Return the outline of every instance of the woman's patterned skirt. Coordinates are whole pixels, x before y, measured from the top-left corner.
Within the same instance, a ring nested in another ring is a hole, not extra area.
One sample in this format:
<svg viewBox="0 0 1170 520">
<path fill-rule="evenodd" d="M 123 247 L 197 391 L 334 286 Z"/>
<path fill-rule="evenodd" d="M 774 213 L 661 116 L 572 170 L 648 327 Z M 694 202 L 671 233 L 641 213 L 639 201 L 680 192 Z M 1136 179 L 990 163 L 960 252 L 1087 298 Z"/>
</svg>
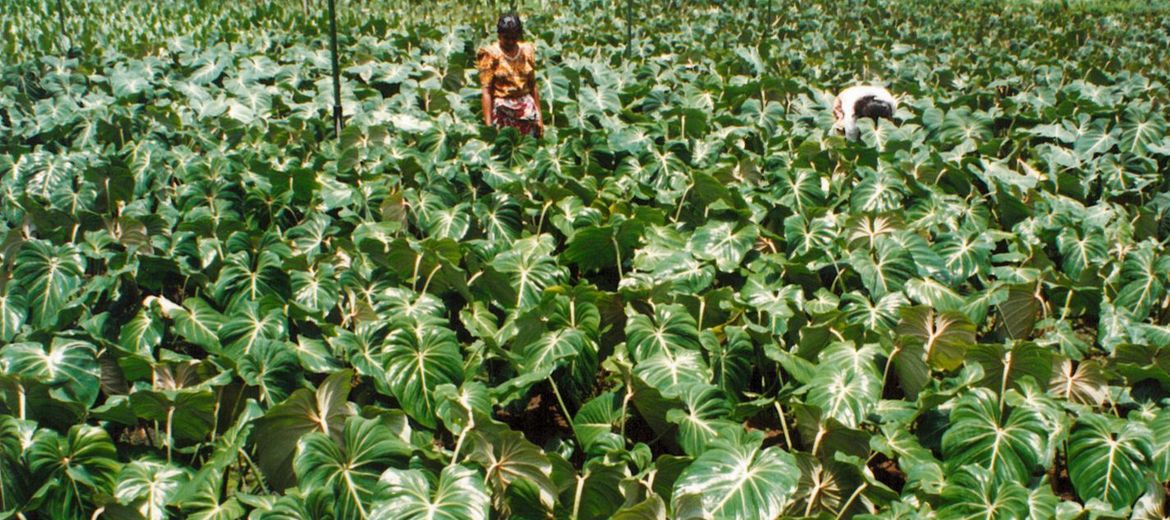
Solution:
<svg viewBox="0 0 1170 520">
<path fill-rule="evenodd" d="M 533 96 L 529 94 L 515 98 L 494 98 L 493 123 L 496 127 L 510 127 L 515 128 L 522 134 L 526 134 L 535 137 L 539 137 L 539 127 L 537 123 L 537 113 L 536 106 Z"/>
</svg>

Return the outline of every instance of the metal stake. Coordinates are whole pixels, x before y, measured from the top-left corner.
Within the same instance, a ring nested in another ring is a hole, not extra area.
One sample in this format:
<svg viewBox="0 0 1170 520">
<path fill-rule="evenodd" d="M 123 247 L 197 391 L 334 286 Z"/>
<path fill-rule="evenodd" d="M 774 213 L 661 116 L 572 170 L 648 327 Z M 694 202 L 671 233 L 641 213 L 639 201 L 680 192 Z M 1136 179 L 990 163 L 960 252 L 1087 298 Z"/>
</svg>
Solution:
<svg viewBox="0 0 1170 520">
<path fill-rule="evenodd" d="M 341 91 L 339 69 L 338 50 L 336 20 L 335 5 L 335 0 L 329 0 L 328 4 L 329 8 L 331 39 L 332 63 L 332 69 L 334 93 L 335 101 L 333 109 L 333 116 L 336 134 L 339 139 L 343 124 L 343 116 L 341 102 Z"/>
<path fill-rule="evenodd" d="M 68 39 L 65 26 L 65 18 L 63 0 L 58 0 L 59 27 L 61 32 L 62 40 L 62 54 L 66 54 L 68 50 L 65 46 Z"/>
<path fill-rule="evenodd" d="M 630 50 L 632 42 L 632 27 L 634 23 L 632 13 L 632 0 L 627 0 L 626 21 L 627 19 L 627 33 L 626 58 L 628 59 L 630 55 Z"/>
</svg>

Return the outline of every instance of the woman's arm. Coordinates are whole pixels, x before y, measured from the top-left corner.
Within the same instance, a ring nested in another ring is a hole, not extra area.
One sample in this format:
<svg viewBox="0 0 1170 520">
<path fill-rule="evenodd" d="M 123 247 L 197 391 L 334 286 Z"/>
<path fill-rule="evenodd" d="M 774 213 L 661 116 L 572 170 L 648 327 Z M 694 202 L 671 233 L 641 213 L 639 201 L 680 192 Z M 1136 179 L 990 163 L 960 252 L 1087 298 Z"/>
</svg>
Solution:
<svg viewBox="0 0 1170 520">
<path fill-rule="evenodd" d="M 492 112 L 493 100 L 490 85 L 484 85 L 482 88 L 481 101 L 484 121 L 485 125 L 490 126 L 492 125 Z"/>
<path fill-rule="evenodd" d="M 542 107 L 538 80 L 534 77 L 533 82 L 533 90 L 532 94 L 536 110 L 538 131 L 541 137 L 543 136 L 544 130 L 544 126 L 542 112 Z"/>
<path fill-rule="evenodd" d="M 482 91 L 481 98 L 481 102 L 483 113 L 483 119 L 486 126 L 491 126 L 493 117 L 492 110 L 493 105 L 492 86 L 494 79 L 495 61 L 491 52 L 486 48 L 477 49 L 476 66 L 479 72 Z"/>
</svg>

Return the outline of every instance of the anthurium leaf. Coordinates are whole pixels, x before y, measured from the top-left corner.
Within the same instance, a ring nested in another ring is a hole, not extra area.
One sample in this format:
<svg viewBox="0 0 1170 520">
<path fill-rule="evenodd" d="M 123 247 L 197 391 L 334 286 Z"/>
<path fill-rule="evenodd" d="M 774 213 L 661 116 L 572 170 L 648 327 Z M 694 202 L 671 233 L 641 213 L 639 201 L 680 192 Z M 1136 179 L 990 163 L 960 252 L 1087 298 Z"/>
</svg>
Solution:
<svg viewBox="0 0 1170 520">
<path fill-rule="evenodd" d="M 1004 520 L 1028 518 L 1029 509 L 1029 495 L 1026 489 L 1018 483 L 1010 480 L 1002 481 L 996 478 L 993 471 L 974 465 L 961 467 L 947 481 L 942 493 L 944 505 L 939 511 L 940 517 L 971 520 L 980 519 Z"/>
<path fill-rule="evenodd" d="M 623 395 L 612 392 L 605 392 L 585 403 L 577 412 L 573 419 L 573 430 L 587 453 L 603 453 L 612 449 L 620 449 L 625 447 L 625 439 L 613 431 L 622 426 L 621 422 L 625 419 L 623 412 L 627 410 L 628 404 L 624 402 Z"/>
<path fill-rule="evenodd" d="M 1165 291 L 1164 273 L 1170 272 L 1170 256 L 1159 256 L 1148 242 L 1129 253 L 1122 264 L 1121 277 L 1124 283 L 1116 297 L 1115 304 L 1120 307 L 1128 309 L 1137 319 L 1142 319 L 1148 315 L 1155 302 L 1161 299 Z"/>
<path fill-rule="evenodd" d="M 176 465 L 146 460 L 136 460 L 123 467 L 118 477 L 115 489 L 115 495 L 119 503 L 133 507 L 145 520 L 160 520 L 168 517 L 166 508 L 189 477 L 188 471 Z"/>
<path fill-rule="evenodd" d="M 743 442 L 733 442 L 710 449 L 698 458 L 684 471 L 675 484 L 673 495 L 674 509 L 679 510 L 680 502 L 689 496 L 698 497 L 705 514 L 713 518 L 734 519 L 774 518 L 782 513 L 796 492 L 800 471 L 793 455 L 776 448 L 761 449 L 762 437 L 748 436 Z"/>
<path fill-rule="evenodd" d="M 571 518 L 598 520 L 609 520 L 624 500 L 623 481 L 630 476 L 626 463 L 608 463 L 598 458 L 587 463 L 579 475 L 575 476 L 576 480 L 575 484 L 564 491 L 562 498 L 562 504 L 572 504 Z"/>
<path fill-rule="evenodd" d="M 860 276 L 865 287 L 871 297 L 880 298 L 892 292 L 899 291 L 916 273 L 915 264 L 913 259 L 908 252 L 892 239 L 877 240 L 877 246 L 873 250 L 859 249 L 853 251 L 849 258 L 849 263 Z"/>
<path fill-rule="evenodd" d="M 725 429 L 739 427 L 736 423 L 727 419 L 731 411 L 731 406 L 718 388 L 704 383 L 694 383 L 686 386 L 680 394 L 685 409 L 673 409 L 667 412 L 667 420 L 678 425 L 678 436 L 679 443 L 687 454 L 694 457 L 700 456 Z"/>
<path fill-rule="evenodd" d="M 1024 408 L 1002 409 L 996 394 L 985 388 L 976 388 L 957 400 L 955 407 L 950 411 L 950 426 L 942 436 L 942 450 L 947 468 L 956 471 L 967 465 L 976 465 L 989 471 L 992 477 L 998 481 L 1026 482 L 1036 468 L 1044 451 L 1047 430 L 1038 414 Z"/>
<path fill-rule="evenodd" d="M 491 261 L 491 267 L 505 278 L 513 291 L 513 299 L 497 302 L 507 309 L 524 310 L 539 302 L 541 292 L 546 288 L 564 282 L 565 273 L 563 268 L 559 267 L 551 256 L 555 246 L 552 237 L 546 234 L 517 240 L 507 250 L 502 252 Z"/>
<path fill-rule="evenodd" d="M 789 404 L 787 408 L 792 410 L 803 447 L 809 452 L 824 458 L 833 457 L 838 453 L 856 457 L 867 456 L 871 435 L 864 430 L 848 427 L 832 417 L 826 417 L 820 408 L 795 402 Z"/>
<path fill-rule="evenodd" d="M 707 351 L 711 361 L 715 384 L 723 390 L 724 394 L 733 400 L 737 399 L 741 390 L 747 387 L 756 359 L 756 351 L 752 340 L 748 333 L 742 327 L 728 327 L 724 329 L 725 337 L 725 342 L 721 342 L 712 334 L 705 332 L 701 337 L 702 344 Z"/>
<path fill-rule="evenodd" d="M 1170 479 L 1170 411 L 1163 409 L 1156 414 L 1148 423 L 1151 430 L 1153 451 L 1150 456 L 1154 466 L 1154 474 L 1157 481 L 1164 482 Z"/>
<path fill-rule="evenodd" d="M 634 222 L 627 221 L 619 223 L 600 226 L 591 226 L 575 230 L 561 258 L 566 262 L 577 265 L 583 269 L 594 270 L 619 267 L 619 262 L 626 262 L 633 258 L 633 251 L 640 238 L 641 227 Z"/>
<path fill-rule="evenodd" d="M 1061 255 L 1061 265 L 1064 272 L 1074 279 L 1079 279 L 1083 272 L 1107 259 L 1107 246 L 1104 236 L 1096 230 L 1082 232 L 1075 228 L 1064 228 L 1057 239 L 1057 245 Z"/>
<path fill-rule="evenodd" d="M 93 405 L 98 395 L 100 383 L 100 374 L 94 345 L 83 341 L 58 337 L 46 346 L 38 343 L 18 343 L 5 346 L 0 353 L 0 366 L 6 374 L 44 383 L 51 387 L 50 393 L 54 398 L 78 403 L 88 407 Z"/>
<path fill-rule="evenodd" d="M 412 451 L 411 447 L 397 438 L 377 420 L 350 416 L 345 422 L 340 445 L 329 435 L 317 432 L 308 433 L 298 441 L 293 465 L 299 487 L 307 491 L 322 488 L 332 491 L 338 517 L 364 519 L 370 517 L 373 510 L 373 499 L 378 489 L 379 476 L 392 464 L 404 464 Z"/>
<path fill-rule="evenodd" d="M 0 341 L 10 342 L 27 319 L 28 311 L 28 303 L 26 297 L 15 283 L 7 283 L 0 291 Z"/>
<path fill-rule="evenodd" d="M 43 429 L 37 431 L 27 454 L 28 466 L 35 481 L 42 484 L 31 499 L 29 509 L 37 511 L 51 518 L 87 518 L 98 496 L 112 496 L 116 476 L 120 469 L 114 444 L 108 434 L 98 427 L 86 425 L 75 425 L 63 436 L 51 430 Z"/>
<path fill-rule="evenodd" d="M 220 327 L 220 340 L 225 345 L 224 352 L 229 359 L 237 359 L 249 353 L 256 344 L 265 339 L 276 340 L 284 340 L 287 333 L 287 319 L 281 308 L 266 302 L 246 302 L 239 305 L 228 314 L 233 316 Z"/>
<path fill-rule="evenodd" d="M 1048 381 L 1052 371 L 1052 351 L 1031 342 L 1017 342 L 1011 345 L 991 344 L 979 344 L 969 350 L 967 360 L 977 362 L 982 366 L 984 375 L 979 384 L 989 388 L 1002 396 L 1008 389 L 1016 388 L 1024 378 L 1031 378 L 1034 382 L 1041 383 Z"/>
<path fill-rule="evenodd" d="M 347 401 L 353 371 L 343 370 L 330 375 L 315 392 L 307 389 L 297 389 L 284 401 L 270 408 L 265 415 L 256 421 L 251 437 L 258 454 L 257 462 L 272 489 L 283 489 L 294 484 L 292 464 L 298 442 L 303 435 L 312 432 L 324 433 L 336 440 L 341 440 L 346 417 L 355 413 Z"/>
<path fill-rule="evenodd" d="M 711 377 L 711 371 L 706 365 L 701 353 L 697 351 L 685 350 L 672 351 L 665 350 L 658 354 L 654 355 L 639 362 L 635 368 L 635 373 L 648 384 L 656 388 L 665 395 L 673 397 L 680 395 L 689 385 L 709 383 Z"/>
<path fill-rule="evenodd" d="M 856 466 L 836 460 L 825 461 L 804 453 L 796 454 L 796 461 L 800 471 L 800 478 L 797 488 L 797 497 L 790 511 L 800 513 L 807 517 L 817 514 L 828 514 L 834 517 L 842 517 L 865 510 L 854 493 L 862 485 L 863 479 L 860 469 Z"/>
<path fill-rule="evenodd" d="M 81 285 L 86 263 L 76 247 L 69 245 L 55 245 L 46 241 L 32 240 L 24 243 L 15 259 L 14 277 L 26 295 L 30 318 L 38 327 L 50 327 L 58 321 L 58 314 Z"/>
<path fill-rule="evenodd" d="M 454 331 L 432 321 L 423 321 L 412 319 L 401 319 L 391 325 L 394 329 L 387 341 L 385 348 L 386 373 L 391 391 L 411 417 L 420 423 L 431 428 L 436 427 L 435 412 L 436 402 L 433 393 L 436 387 L 443 384 L 459 384 L 462 380 L 462 368 L 463 360 Z"/>
<path fill-rule="evenodd" d="M 221 501 L 220 492 L 223 475 L 220 470 L 210 466 L 205 466 L 203 470 L 196 473 L 175 498 L 185 517 L 196 520 L 236 520 L 245 516 L 245 510 L 236 497 L 230 497 Z"/>
<path fill-rule="evenodd" d="M 677 351 L 681 349 L 699 351 L 700 347 L 695 319 L 680 305 L 660 305 L 655 308 L 653 317 L 635 313 L 628 320 L 626 327 L 627 342 L 635 360 L 643 360 L 657 354 Z"/>
<path fill-rule="evenodd" d="M 872 346 L 857 348 L 850 342 L 834 344 L 821 353 L 814 377 L 807 385 L 809 389 L 807 404 L 820 408 L 826 418 L 831 418 L 850 428 L 857 428 L 876 405 L 881 393 L 881 375 L 877 372 L 876 361 L 877 350 Z"/>
<path fill-rule="evenodd" d="M 487 520 L 490 501 L 481 476 L 475 471 L 462 465 L 452 465 L 443 469 L 432 491 L 432 479 L 419 470 L 387 469 L 378 480 L 378 504 L 369 517 L 376 520 L 402 519 L 407 520 Z"/>
<path fill-rule="evenodd" d="M 215 407 L 215 396 L 210 389 L 193 388 L 176 391 L 137 391 L 130 395 L 130 405 L 137 417 L 158 422 L 163 427 L 165 436 L 166 424 L 170 423 L 170 433 L 175 440 L 189 442 L 200 441 L 208 435 L 213 426 Z"/>
<path fill-rule="evenodd" d="M 170 310 L 170 317 L 174 323 L 173 330 L 184 339 L 213 353 L 220 349 L 219 330 L 228 319 L 203 300 L 197 297 L 192 297 L 183 301 L 183 308 Z"/>
<path fill-rule="evenodd" d="M 434 394 L 438 404 L 436 411 L 437 417 L 442 421 L 444 426 L 455 435 L 460 435 L 474 427 L 477 417 L 490 415 L 493 403 L 488 389 L 483 383 L 475 381 L 468 381 L 458 388 L 449 384 L 437 386 Z"/>
<path fill-rule="evenodd" d="M 1091 406 L 1099 406 L 1105 401 L 1108 390 L 1108 381 L 1104 369 L 1098 360 L 1086 360 L 1075 364 L 1071 359 L 1061 359 L 1055 366 L 1049 384 L 1049 393 L 1055 396 L 1073 403 Z"/>
<path fill-rule="evenodd" d="M 1068 453 L 1068 467 L 1069 477 L 1078 496 L 1084 500 L 1097 499 L 1104 500 L 1118 509 L 1131 506 L 1144 490 L 1144 473 L 1151 461 L 1152 451 L 1152 434 L 1149 428 L 1139 422 L 1123 420 L 1090 413 L 1081 415 L 1070 431 Z"/>
<path fill-rule="evenodd" d="M 750 224 L 738 225 L 733 222 L 718 222 L 712 221 L 695 230 L 688 245 L 694 253 L 697 258 L 714 261 L 720 272 L 733 272 L 741 263 L 754 244 L 759 232 L 755 225 Z"/>
<path fill-rule="evenodd" d="M 297 388 L 301 379 L 301 365 L 295 354 L 295 349 L 287 343 L 268 340 L 262 340 L 250 352 L 241 359 L 237 368 L 242 379 L 247 383 L 258 388 L 262 402 L 273 404 L 284 401 L 292 390 Z"/>
<path fill-rule="evenodd" d="M 1035 287 L 1028 285 L 1009 287 L 1007 299 L 997 307 L 1008 335 L 1011 339 L 1026 339 L 1030 338 L 1043 303 L 1036 294 Z"/>
<path fill-rule="evenodd" d="M 948 311 L 938 312 L 927 306 L 914 306 L 905 308 L 900 312 L 901 320 L 895 330 L 901 345 L 920 347 L 928 365 L 938 370 L 953 370 L 961 365 L 967 349 L 975 344 L 975 327 L 963 314 Z"/>
<path fill-rule="evenodd" d="M 523 434 L 496 423 L 484 423 L 472 432 L 468 438 L 471 443 L 472 448 L 468 455 L 468 459 L 477 463 L 486 470 L 485 478 L 491 490 L 496 510 L 504 506 L 504 498 L 508 489 L 517 482 L 526 482 L 534 486 L 538 494 L 539 503 L 547 510 L 552 510 L 558 493 L 556 486 L 551 479 L 552 465 L 542 450 L 525 439 Z"/>
<path fill-rule="evenodd" d="M 574 329 L 560 329 L 551 332 L 547 332 L 535 341 L 522 347 L 520 355 L 522 369 L 535 370 L 547 366 L 559 366 L 585 353 L 590 348 L 587 344 L 589 340 L 583 333 Z"/>
<path fill-rule="evenodd" d="M 921 390 L 926 386 L 931 379 L 931 369 L 927 362 L 923 344 L 918 341 L 906 341 L 897 343 L 891 355 L 893 368 L 898 378 L 899 385 L 908 397 L 916 398 Z"/>
<path fill-rule="evenodd" d="M 12 512 L 25 505 L 28 497 L 30 481 L 28 471 L 22 459 L 23 449 L 21 442 L 22 425 L 17 418 L 7 415 L 0 415 L 0 514 Z"/>
<path fill-rule="evenodd" d="M 666 506 L 662 499 L 657 495 L 650 495 L 646 500 L 630 506 L 622 508 L 614 513 L 611 520 L 666 520 Z"/>
<path fill-rule="evenodd" d="M 742 288 L 741 295 L 748 305 L 760 312 L 764 313 L 766 317 L 760 322 L 775 334 L 782 335 L 787 331 L 788 320 L 794 316 L 797 310 L 801 308 L 804 299 L 801 287 L 794 285 L 780 285 L 779 276 L 769 273 L 758 273 L 750 275 Z"/>
<path fill-rule="evenodd" d="M 339 287 L 333 266 L 328 263 L 323 262 L 319 264 L 309 266 L 304 270 L 296 270 L 290 273 L 289 277 L 290 285 L 294 301 L 309 311 L 326 314 L 336 305 L 339 297 Z"/>
<path fill-rule="evenodd" d="M 165 324 L 160 316 L 149 306 L 143 306 L 135 316 L 122 326 L 118 341 L 120 346 L 127 352 L 141 357 L 145 359 L 154 359 L 154 350 L 161 342 L 165 329 Z"/>
</svg>

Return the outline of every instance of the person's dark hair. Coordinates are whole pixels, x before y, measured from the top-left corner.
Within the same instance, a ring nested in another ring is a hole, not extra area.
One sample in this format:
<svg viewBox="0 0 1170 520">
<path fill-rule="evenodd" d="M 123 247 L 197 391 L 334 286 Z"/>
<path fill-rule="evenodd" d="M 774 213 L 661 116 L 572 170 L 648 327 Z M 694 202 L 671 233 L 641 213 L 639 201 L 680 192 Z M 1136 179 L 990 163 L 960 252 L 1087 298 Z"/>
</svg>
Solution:
<svg viewBox="0 0 1170 520">
<path fill-rule="evenodd" d="M 854 114 L 858 117 L 864 117 L 876 120 L 880 118 L 893 118 L 893 107 L 886 101 L 877 99 L 873 96 L 864 96 L 857 101 L 854 108 Z"/>
<path fill-rule="evenodd" d="M 501 15 L 498 20 L 497 27 L 498 34 L 512 36 L 518 39 L 523 35 L 523 25 L 519 15 L 514 12 L 508 12 Z"/>
</svg>

